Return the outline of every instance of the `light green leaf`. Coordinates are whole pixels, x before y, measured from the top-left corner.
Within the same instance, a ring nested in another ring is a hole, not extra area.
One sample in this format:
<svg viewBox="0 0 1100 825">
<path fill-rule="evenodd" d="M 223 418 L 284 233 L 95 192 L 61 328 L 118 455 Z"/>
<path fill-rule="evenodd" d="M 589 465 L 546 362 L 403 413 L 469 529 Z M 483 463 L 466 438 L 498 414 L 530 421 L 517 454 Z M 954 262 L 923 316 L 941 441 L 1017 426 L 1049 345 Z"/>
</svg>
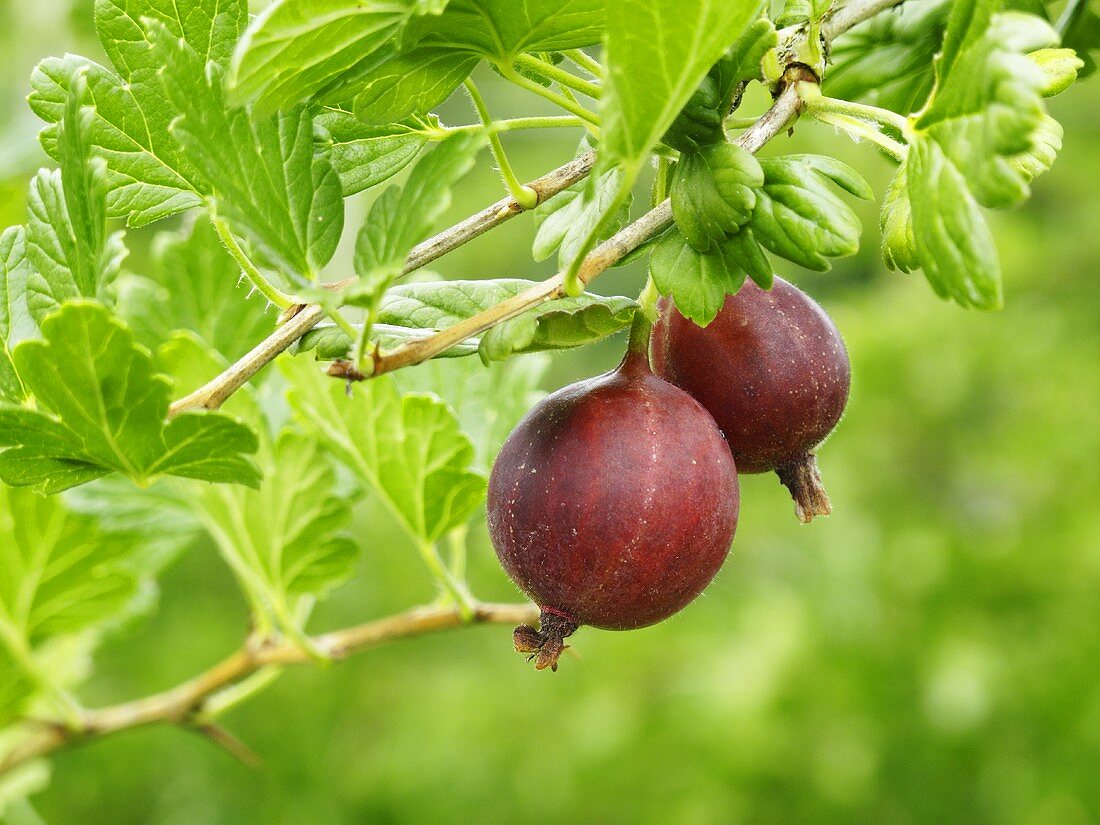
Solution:
<svg viewBox="0 0 1100 825">
<path fill-rule="evenodd" d="M 937 141 L 945 158 L 960 171 L 977 201 L 986 207 L 1004 207 L 1018 204 L 1029 196 L 1028 181 L 1011 159 L 1030 150 L 1034 134 L 1043 124 L 1042 94 L 1045 83 L 1044 73 L 1026 54 L 1057 42 L 1057 36 L 1046 22 L 1034 16 L 1017 13 L 995 14 L 985 30 L 977 30 L 975 21 L 955 50 L 955 60 L 941 62 L 935 94 L 915 124 L 918 139 Z"/>
<path fill-rule="evenodd" d="M 40 496 L 25 490 L 0 488 L 0 724 L 10 720 L 32 696 L 46 686 L 42 682 L 50 677 L 39 658 L 39 649 L 50 640 L 117 617 L 127 607 L 135 591 L 136 581 L 126 564 L 135 544 L 132 536 L 103 534 L 92 520 L 66 512 L 58 499 Z"/>
<path fill-rule="evenodd" d="M 36 327 L 29 313 L 26 292 L 30 266 L 27 256 L 24 227 L 11 227 L 0 234 L 0 401 L 22 401 L 25 396 L 25 390 L 16 372 L 10 353 L 19 341 L 34 334 Z"/>
<path fill-rule="evenodd" d="M 442 47 L 429 46 L 398 54 L 380 68 L 370 74 L 370 79 L 355 97 L 353 105 L 356 117 L 364 123 L 383 125 L 397 122 L 413 115 L 423 115 L 448 98 L 470 73 L 479 60 L 477 55 Z"/>
<path fill-rule="evenodd" d="M 484 136 L 459 134 L 446 139 L 418 161 L 403 187 L 390 187 L 375 201 L 357 237 L 353 265 L 359 279 L 341 294 L 343 302 L 367 308 L 367 324 L 373 324 L 385 292 L 402 270 L 409 251 L 430 233 L 437 219 L 450 206 L 452 186 L 466 174 L 473 165 L 477 152 L 485 142 Z"/>
<path fill-rule="evenodd" d="M 780 14 L 776 19 L 776 26 L 785 27 L 813 20 L 818 20 L 832 5 L 833 0 L 786 0 Z"/>
<path fill-rule="evenodd" d="M 1000 308 L 1003 303 L 998 257 L 992 235 L 966 180 L 934 141 L 920 140 L 913 144 L 890 192 L 904 186 L 908 202 L 893 194 L 884 205 L 883 221 L 891 228 L 890 236 L 884 239 L 884 258 L 888 266 L 910 271 L 918 260 L 935 292 L 962 305 L 986 309 Z M 911 233 L 912 247 L 906 237 Z"/>
<path fill-rule="evenodd" d="M 551 358 L 544 354 L 533 354 L 486 366 L 476 359 L 456 360 L 432 360 L 413 369 L 396 372 L 394 377 L 402 391 L 432 393 L 444 400 L 456 412 L 462 429 L 473 441 L 477 456 L 475 463 L 487 475 L 501 446 L 519 420 L 546 394 L 537 387 L 549 366 Z"/>
<path fill-rule="evenodd" d="M 63 302 L 72 298 L 100 296 L 117 275 L 126 252 L 120 232 L 108 235 L 106 227 L 106 187 L 104 161 L 91 157 L 89 138 L 92 110 L 81 105 L 85 84 L 82 77 L 77 77 L 66 106 L 57 147 L 61 169 L 53 171 L 40 170 L 32 182 L 28 198 L 27 252 L 32 268 L 27 277 L 27 305 L 32 316 L 38 323 Z"/>
<path fill-rule="evenodd" d="M 198 168 L 211 187 L 216 212 L 227 220 L 260 262 L 296 284 L 315 280 L 336 249 L 343 226 L 343 204 L 341 183 L 326 155 L 314 155 L 312 116 L 301 106 L 266 118 L 253 118 L 246 110 L 227 108 L 219 69 L 211 63 L 204 77 L 201 56 L 183 41 L 173 40 L 164 28 L 153 27 L 152 38 L 167 59 L 163 77 L 167 95 L 180 113 L 170 131 L 180 142 L 188 159 Z"/>
<path fill-rule="evenodd" d="M 765 184 L 763 168 L 753 155 L 735 144 L 723 142 L 703 147 L 699 151 L 684 153 L 675 168 L 670 192 L 673 215 L 678 229 L 697 250 L 706 251 L 735 233 L 751 220 L 756 200 L 756 189 Z"/>
<path fill-rule="evenodd" d="M 1070 87 L 1077 80 L 1078 72 L 1085 66 L 1084 61 L 1077 56 L 1073 49 L 1059 48 L 1046 48 L 1028 54 L 1029 59 L 1039 67 L 1043 74 L 1044 81 L 1041 90 L 1042 97 L 1050 97 L 1058 95 Z"/>
<path fill-rule="evenodd" d="M 381 47 L 396 36 L 412 16 L 420 11 L 416 0 L 394 0 L 364 3 L 359 0 L 279 0 L 254 19 L 241 39 L 233 58 L 227 81 L 237 101 L 253 100 L 268 111 L 290 107 L 310 98 L 365 62 Z"/>
<path fill-rule="evenodd" d="M 917 3 L 905 3 L 890 11 L 877 15 L 837 39 L 830 50 L 831 65 L 824 79 L 823 90 L 827 95 L 848 100 L 860 100 L 904 114 L 916 111 L 927 98 L 934 84 L 934 58 L 940 48 L 951 8 L 951 0 L 923 0 Z"/>
<path fill-rule="evenodd" d="M 810 269 L 824 271 L 830 268 L 829 259 L 857 253 L 862 226 L 852 209 L 832 190 L 834 185 L 860 198 L 870 199 L 874 194 L 864 180 L 853 169 L 838 161 L 821 155 L 788 155 L 760 161 L 765 180 L 763 187 L 757 191 L 757 200 L 750 225 L 757 241 L 772 252 Z"/>
<path fill-rule="evenodd" d="M 671 296 L 680 312 L 700 326 L 708 325 L 722 307 L 727 296 L 737 294 L 748 275 L 765 288 L 769 288 L 773 277 L 770 265 L 753 237 L 751 229 L 745 228 L 708 251 L 699 253 L 677 230 L 668 231 L 658 242 L 650 258 L 650 274 L 661 295 Z"/>
<path fill-rule="evenodd" d="M 116 287 L 118 313 L 134 333 L 136 339 L 152 351 L 177 330 L 190 330 L 229 360 L 235 360 L 249 350 L 274 328 L 275 318 L 261 298 L 249 298 L 248 290 L 240 286 L 240 269 L 221 244 L 209 220 L 203 217 L 181 230 L 159 234 L 153 244 L 153 263 L 144 269 L 146 276 L 124 275 Z"/>
<path fill-rule="evenodd" d="M 329 107 L 315 117 L 315 125 L 321 127 L 326 135 L 325 144 L 333 167 L 341 181 L 344 197 L 350 196 L 380 183 L 393 176 L 414 159 L 428 141 L 424 135 L 399 124 L 390 126 L 367 126 L 350 112 Z"/>
<path fill-rule="evenodd" d="M 459 134 L 446 139 L 417 162 L 404 186 L 388 188 L 373 206 L 357 238 L 354 265 L 361 279 L 370 279 L 401 269 L 411 248 L 429 235 L 439 217 L 451 204 L 451 187 L 472 168 L 476 154 L 484 144 L 484 138 L 479 135 Z"/>
<path fill-rule="evenodd" d="M 57 129 L 72 82 L 79 73 L 86 73 L 89 103 L 94 109 L 90 135 L 97 156 L 106 160 L 109 216 L 126 218 L 131 226 L 140 226 L 199 205 L 208 189 L 168 131 L 177 112 L 167 99 L 159 73 L 166 60 L 150 35 L 150 24 L 166 27 L 176 39 L 182 37 L 203 60 L 223 65 L 247 18 L 247 3 L 243 0 L 195 0 L 186 4 L 164 0 L 100 0 L 96 4 L 96 25 L 104 48 L 113 61 L 115 71 L 80 57 L 49 58 L 37 66 L 32 77 L 31 107 L 48 125 L 40 136 L 46 151 L 56 158 Z"/>
<path fill-rule="evenodd" d="M 414 394 L 401 396 L 391 376 L 383 376 L 351 387 L 350 398 L 344 384 L 321 375 L 312 359 L 300 357 L 279 362 L 292 385 L 290 402 L 302 427 L 325 446 L 377 495 L 417 544 L 434 542 L 455 527 L 463 525 L 485 498 L 486 478 L 472 467 L 475 450 L 448 406 L 433 397 Z"/>
<path fill-rule="evenodd" d="M 623 185 L 624 177 L 622 170 L 613 169 L 577 183 L 540 204 L 534 211 L 537 232 L 533 245 L 533 256 L 536 261 L 545 260 L 557 250 L 560 267 L 564 268 L 573 260 L 587 236 L 603 218 L 607 210 L 611 208 Z M 628 197 L 614 217 L 606 222 L 601 232 L 600 240 L 606 239 L 619 230 L 628 219 L 631 201 Z"/>
<path fill-rule="evenodd" d="M 296 598 L 303 596 L 321 597 L 351 577 L 359 552 L 357 544 L 343 532 L 351 522 L 351 498 L 338 487 L 334 469 L 314 441 L 286 431 L 264 462 L 264 481 L 257 490 L 221 485 L 195 486 L 187 499 L 241 583 L 254 608 L 259 608 L 287 630 L 298 626 Z"/>
<path fill-rule="evenodd" d="M 708 0 L 652 0 L 643 4 L 624 0 L 608 0 L 606 51 L 609 78 L 603 95 L 601 160 L 605 165 L 624 164 L 634 172 L 666 131 L 711 68 L 760 13 L 763 4 L 754 0 L 730 0 L 721 3 Z"/>
<path fill-rule="evenodd" d="M 0 479 L 12 486 L 30 486 L 51 494 L 116 471 L 143 483 L 165 474 L 212 481 L 257 484 L 259 475 L 245 454 L 256 451 L 256 435 L 245 426 L 223 415 L 187 413 L 165 424 L 171 383 L 154 373 L 150 353 L 134 345 L 132 334 L 96 303 L 69 303 L 42 323 L 43 341 L 25 341 L 16 348 L 13 359 L 27 389 L 36 397 L 36 409 L 6 406 L 0 410 Z"/>
<path fill-rule="evenodd" d="M 560 298 L 542 304 L 490 330 L 479 342 L 479 351 L 484 360 L 500 360 L 517 353 L 568 348 L 595 342 L 628 326 L 638 305 L 631 298 L 607 297 L 587 293 L 575 298 Z M 443 329 L 536 286 L 537 282 L 515 279 L 497 279 L 482 281 L 446 281 L 399 285 L 390 290 L 379 314 L 379 322 L 417 329 Z"/>
</svg>

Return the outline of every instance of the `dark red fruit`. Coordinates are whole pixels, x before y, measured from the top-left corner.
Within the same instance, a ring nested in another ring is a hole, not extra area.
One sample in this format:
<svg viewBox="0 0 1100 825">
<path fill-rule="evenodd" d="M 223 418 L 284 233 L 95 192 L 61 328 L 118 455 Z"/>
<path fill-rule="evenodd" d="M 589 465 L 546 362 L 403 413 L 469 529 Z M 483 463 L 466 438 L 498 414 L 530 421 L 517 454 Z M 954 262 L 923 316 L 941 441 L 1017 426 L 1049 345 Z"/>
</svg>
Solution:
<svg viewBox="0 0 1100 825">
<path fill-rule="evenodd" d="M 729 296 L 714 321 L 704 329 L 683 317 L 667 299 L 661 301 L 660 318 L 653 333 L 653 365 L 657 374 L 687 391 L 705 406 L 725 434 L 740 473 L 775 471 L 794 497 L 799 518 L 805 522 L 830 512 L 829 498 L 821 484 L 813 451 L 836 426 L 844 409 L 850 388 L 850 363 L 839 331 L 821 307 L 794 286 L 776 277 L 773 288 L 767 291 L 747 282 L 735 296 Z"/>
<path fill-rule="evenodd" d="M 488 526 L 494 546 L 507 574 L 541 607 L 540 631 L 521 625 L 514 634 L 516 649 L 534 656 L 537 668 L 555 667 L 565 639 L 582 624 L 621 631 L 657 623 L 682 609 L 708 585 L 726 558 L 737 525 L 739 494 L 735 464 L 714 420 L 693 397 L 652 374 L 644 353 L 631 352 L 617 370 L 561 389 L 533 408 L 510 435 L 493 466 L 488 493 Z"/>
</svg>

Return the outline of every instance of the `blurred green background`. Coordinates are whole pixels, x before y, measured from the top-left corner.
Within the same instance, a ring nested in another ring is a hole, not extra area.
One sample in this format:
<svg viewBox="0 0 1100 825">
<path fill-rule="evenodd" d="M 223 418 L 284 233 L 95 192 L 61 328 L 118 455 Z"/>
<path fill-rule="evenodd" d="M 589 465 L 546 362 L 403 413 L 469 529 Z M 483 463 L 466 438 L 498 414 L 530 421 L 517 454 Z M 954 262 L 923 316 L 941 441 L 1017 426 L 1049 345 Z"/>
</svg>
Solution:
<svg viewBox="0 0 1100 825">
<path fill-rule="evenodd" d="M 1007 308 L 997 315 L 966 312 L 936 299 L 921 277 L 886 273 L 877 252 L 877 205 L 862 205 L 865 249 L 825 275 L 783 272 L 828 308 L 847 339 L 853 363 L 853 393 L 846 417 L 820 456 L 836 515 L 804 528 L 774 476 L 742 477 L 742 521 L 729 563 L 702 599 L 661 626 L 625 634 L 581 631 L 559 674 L 536 673 L 511 651 L 507 627 L 481 627 L 394 644 L 331 668 L 298 668 L 223 721 L 265 760 L 261 769 L 248 769 L 198 738 L 168 727 L 141 730 L 58 755 L 52 784 L 33 801 L 47 823 L 192 825 L 475 822 L 726 823 L 1088 823 L 1100 819 L 1100 121 L 1100 82 L 1093 79 L 1051 103 L 1066 129 L 1065 149 L 1025 209 L 993 217 L 1005 271 Z M 133 698 L 174 685 L 231 652 L 247 630 L 244 604 L 213 547 L 199 542 L 163 578 L 159 609 L 151 618 L 103 647 L 83 696 L 91 706 Z M 32 140 L 36 127 L 22 102 L 30 69 L 39 57 L 71 51 L 98 56 L 87 2 L 0 0 L 0 226 L 22 221 L 24 183 L 44 159 Z M 434 585 L 393 525 L 368 505 L 356 524 L 365 551 L 358 576 L 318 610 L 313 629 L 339 627 L 432 599 Z M 436 264 L 447 277 L 538 276 L 550 270 L 530 262 L 531 221 L 521 218 Z M 881 157 L 806 122 L 765 152 L 825 150 L 854 163 L 881 193 L 891 168 Z M 532 177 L 570 157 L 578 135 L 543 132 L 507 138 L 519 175 Z M 613 367 L 623 343 L 617 340 L 555 358 L 546 389 Z M 515 599 L 479 525 L 472 536 L 472 583 L 483 599 Z M 499 197 L 499 186 L 486 157 L 458 189 L 455 219 Z M 479 78 L 497 116 L 541 109 L 485 72 Z M 597 283 L 598 292 L 636 292 L 642 273 L 636 268 L 612 273 Z M 140 273 L 148 232 L 134 232 L 128 267 Z M 446 122 L 471 122 L 461 99 L 442 111 Z M 351 229 L 373 194 L 349 206 Z"/>
</svg>

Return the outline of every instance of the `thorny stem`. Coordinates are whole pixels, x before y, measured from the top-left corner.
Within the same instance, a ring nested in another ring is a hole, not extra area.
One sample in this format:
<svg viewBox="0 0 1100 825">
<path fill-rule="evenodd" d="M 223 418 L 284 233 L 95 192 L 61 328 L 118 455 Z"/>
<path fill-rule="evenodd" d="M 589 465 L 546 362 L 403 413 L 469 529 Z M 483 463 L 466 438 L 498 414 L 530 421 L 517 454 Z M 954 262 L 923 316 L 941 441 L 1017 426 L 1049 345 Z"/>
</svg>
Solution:
<svg viewBox="0 0 1100 825">
<path fill-rule="evenodd" d="M 526 311 L 565 294 L 565 275 L 560 273 L 494 306 L 427 337 L 406 343 L 376 358 L 375 375 L 419 364 L 454 346 Z M 598 246 L 584 258 L 577 271 L 577 281 L 585 287 L 639 246 L 672 224 L 671 202 L 666 200 Z M 773 137 L 781 132 L 799 112 L 800 100 L 796 82 L 785 87 L 770 109 L 758 121 L 756 127 L 741 134 L 734 142 L 754 154 Z"/>
<path fill-rule="evenodd" d="M 313 658 L 297 644 L 283 642 L 263 645 L 248 644 L 206 672 L 165 692 L 106 708 L 82 711 L 79 727 L 72 729 L 48 723 L 27 723 L 27 736 L 12 747 L 0 760 L 0 776 L 30 761 L 63 748 L 145 725 L 164 723 L 192 726 L 208 717 L 208 711 L 218 706 L 218 697 L 225 691 L 266 669 L 311 662 Z M 538 609 L 532 604 L 472 603 L 472 616 L 467 619 L 457 606 L 434 606 L 417 608 L 374 621 L 314 637 L 313 646 L 335 662 L 355 654 L 394 641 L 472 624 L 518 624 L 534 622 L 538 616 Z"/>
<path fill-rule="evenodd" d="M 523 68 L 546 79 L 585 95 L 593 99 L 599 99 L 601 95 L 601 87 L 597 84 L 583 79 L 552 64 L 531 55 L 521 54 L 514 59 L 513 65 Z"/>
<path fill-rule="evenodd" d="M 266 365 L 322 320 L 325 312 L 320 306 L 314 304 L 290 308 L 284 323 L 252 351 L 206 385 L 171 405 L 169 415 L 174 416 L 185 410 L 194 408 L 215 409 Z M 417 246 L 409 255 L 404 272 L 410 272 L 471 240 L 524 210 L 513 198 L 507 198 Z M 736 139 L 737 143 L 753 153 L 781 131 L 798 112 L 799 102 L 791 84 L 767 111 Z M 852 0 L 822 21 L 820 33 L 827 43 L 843 32 L 883 11 L 899 4 L 903 0 Z M 653 235 L 664 230 L 672 220 L 667 200 L 587 256 L 592 279 L 598 275 L 601 262 L 622 242 L 632 240 L 630 232 L 645 228 Z M 402 348 L 390 354 L 393 368 L 430 357 L 439 343 L 467 330 L 474 330 L 456 339 L 456 343 L 487 329 L 485 315 L 464 321 L 458 328 L 431 336 L 409 346 L 423 346 L 419 351 Z M 539 192 L 541 201 L 582 179 L 592 168 L 594 152 L 589 153 L 529 184 Z M 507 301 L 491 317 L 510 318 L 530 307 L 559 296 L 560 275 Z M 502 65 L 500 70 L 510 80 L 542 96 L 559 97 L 538 84 L 518 76 L 510 66 Z M 596 121 L 595 115 L 582 107 L 576 114 L 589 124 Z M 350 283 L 350 279 L 329 286 L 338 289 Z M 632 250 L 626 250 L 604 267 L 609 266 Z M 639 237 L 636 246 L 647 239 Z"/>
<path fill-rule="evenodd" d="M 252 350 L 207 384 L 173 403 L 169 410 L 169 418 L 190 409 L 217 409 L 235 392 L 278 356 L 324 319 L 325 311 L 319 303 L 290 308 L 280 326 Z M 403 275 L 414 271 L 472 240 L 526 210 L 512 198 L 508 196 L 414 247 L 404 264 Z M 595 152 L 589 152 L 527 184 L 538 193 L 540 203 L 582 179 L 590 172 L 595 160 Z M 336 291 L 352 283 L 353 278 L 328 285 Z"/>
<path fill-rule="evenodd" d="M 464 85 L 486 130 L 491 150 L 506 188 L 513 199 L 526 209 L 534 208 L 538 202 L 538 193 L 533 189 L 522 184 L 516 176 L 502 144 L 498 133 L 490 128 L 493 120 L 481 95 L 473 81 L 466 79 Z"/>
<path fill-rule="evenodd" d="M 288 295 L 279 290 L 266 279 L 240 246 L 224 220 L 220 218 L 214 218 L 213 223 L 216 231 L 225 248 L 234 259 L 255 290 L 276 306 L 282 309 L 286 309 L 294 304 L 294 300 Z"/>
</svg>

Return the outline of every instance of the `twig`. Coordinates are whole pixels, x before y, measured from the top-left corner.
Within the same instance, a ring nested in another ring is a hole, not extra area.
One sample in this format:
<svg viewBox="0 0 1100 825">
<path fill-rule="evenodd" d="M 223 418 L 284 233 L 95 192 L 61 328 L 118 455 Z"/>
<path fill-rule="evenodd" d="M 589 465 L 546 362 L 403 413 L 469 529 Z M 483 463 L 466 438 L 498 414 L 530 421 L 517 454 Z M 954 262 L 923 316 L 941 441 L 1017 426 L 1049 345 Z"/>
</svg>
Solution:
<svg viewBox="0 0 1100 825">
<path fill-rule="evenodd" d="M 217 409 L 238 389 L 324 318 L 325 312 L 319 305 L 310 304 L 290 308 L 284 315 L 287 320 L 267 338 L 225 371 L 202 387 L 173 403 L 168 414 L 170 418 L 190 409 Z M 403 272 L 410 272 L 461 246 L 523 211 L 522 205 L 508 197 L 417 246 L 410 254 Z M 850 0 L 822 22 L 821 35 L 827 43 L 848 29 L 898 4 L 904 0 Z M 595 154 L 590 152 L 528 184 L 537 191 L 541 202 L 586 176 L 594 164 Z M 783 115 L 784 124 L 794 113 L 795 102 L 787 98 L 781 108 L 779 102 L 737 139 L 738 143 L 754 152 L 777 132 L 774 120 Z M 337 290 L 351 283 L 353 278 L 328 285 Z M 589 255 L 598 259 L 606 244 Z M 537 298 L 535 305 L 549 298 Z M 667 222 L 653 231 L 661 231 Z"/>
<path fill-rule="evenodd" d="M 905 0 L 850 0 L 846 4 L 837 8 L 821 22 L 821 36 L 827 41 L 831 41 L 848 30 L 878 14 L 902 3 Z"/>
<path fill-rule="evenodd" d="M 199 676 L 165 692 L 107 708 L 84 711 L 78 727 L 39 724 L 0 760 L 0 776 L 27 762 L 70 746 L 138 727 L 159 723 L 177 724 L 194 729 L 218 742 L 239 757 L 247 760 L 251 752 L 241 742 L 202 717 L 208 700 L 222 690 L 234 685 L 264 667 L 307 663 L 315 660 L 301 646 L 284 642 L 257 647 L 247 645 Z M 474 624 L 498 624 L 515 625 L 536 622 L 539 610 L 532 604 L 476 603 L 469 618 L 464 618 L 458 607 L 429 606 L 417 608 L 364 624 L 313 637 L 313 645 L 333 660 L 342 660 L 354 654 L 397 640 Z"/>
<path fill-rule="evenodd" d="M 172 418 L 189 409 L 216 409 L 277 356 L 291 346 L 325 317 L 325 310 L 318 303 L 292 307 L 283 323 L 256 347 L 204 386 L 171 404 L 168 415 Z M 506 197 L 416 246 L 409 254 L 403 272 L 407 274 L 456 249 L 526 210 L 515 198 Z M 592 168 L 595 158 L 594 152 L 589 152 L 527 184 L 537 195 L 540 203 L 584 178 Z M 327 285 L 337 291 L 349 284 L 355 279 L 346 279 Z"/>
</svg>

